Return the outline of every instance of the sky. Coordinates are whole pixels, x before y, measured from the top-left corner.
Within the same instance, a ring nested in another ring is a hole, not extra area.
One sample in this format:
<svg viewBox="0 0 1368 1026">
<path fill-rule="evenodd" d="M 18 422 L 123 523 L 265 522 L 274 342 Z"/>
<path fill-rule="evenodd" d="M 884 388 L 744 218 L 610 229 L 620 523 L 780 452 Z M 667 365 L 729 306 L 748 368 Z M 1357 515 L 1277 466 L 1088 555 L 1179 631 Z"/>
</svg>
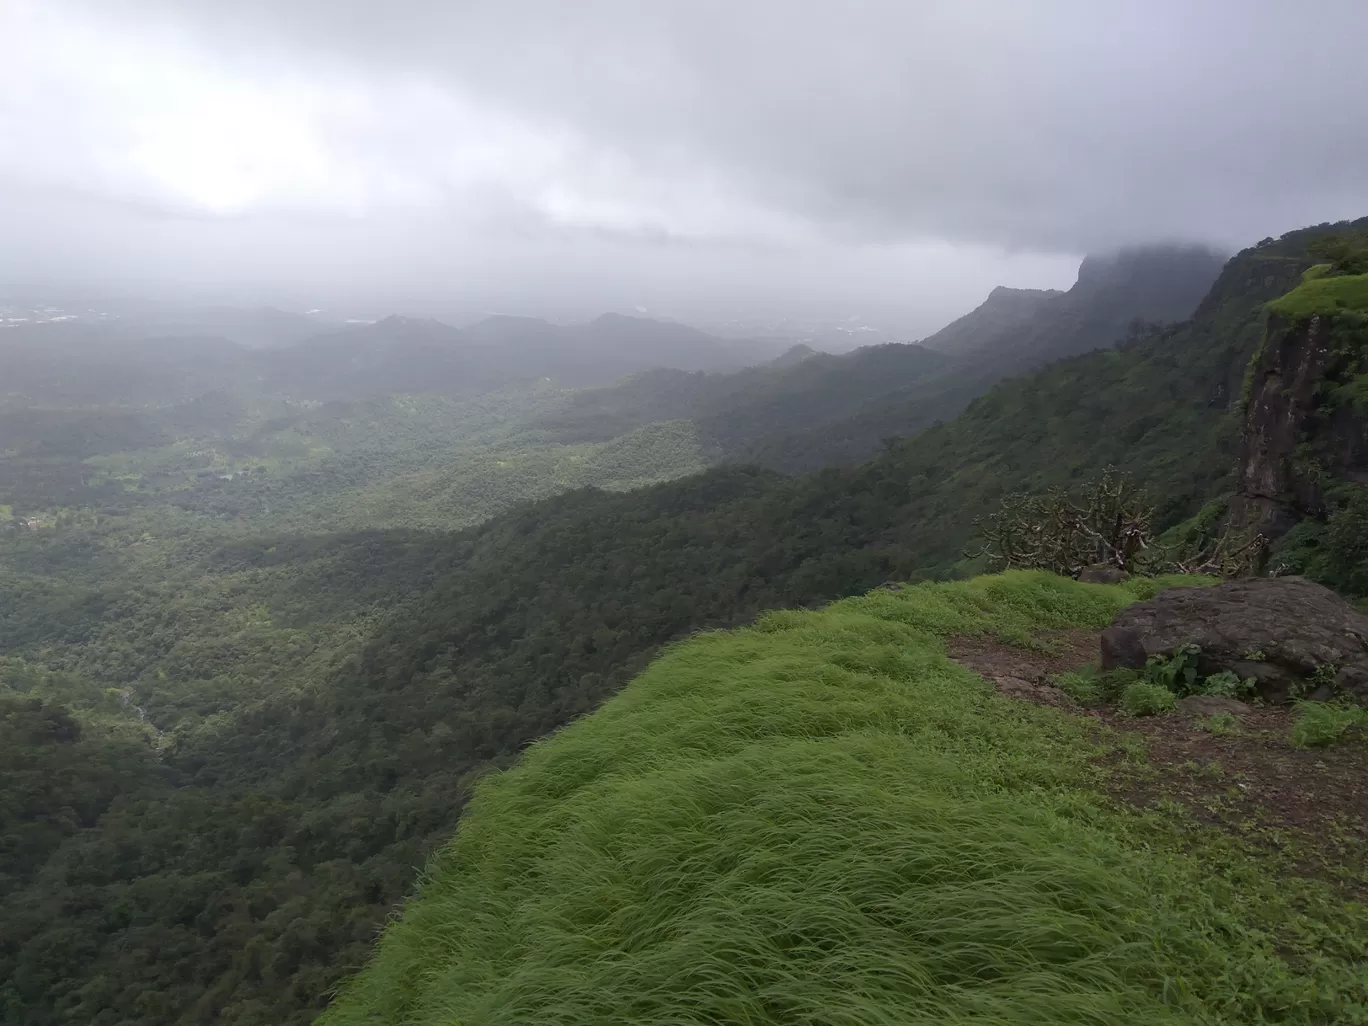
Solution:
<svg viewBox="0 0 1368 1026">
<path fill-rule="evenodd" d="M 993 286 L 1069 287 L 1082 255 L 1146 241 L 1197 241 L 1232 250 L 1297 227 L 1368 214 L 1368 4 L 1361 0 L 936 0 L 16 0 L 0 0 L 0 283 L 202 297 L 371 314 L 525 313 L 564 318 L 635 309 L 708 323 L 727 318 L 865 318 L 925 334 L 977 304 Z"/>
</svg>

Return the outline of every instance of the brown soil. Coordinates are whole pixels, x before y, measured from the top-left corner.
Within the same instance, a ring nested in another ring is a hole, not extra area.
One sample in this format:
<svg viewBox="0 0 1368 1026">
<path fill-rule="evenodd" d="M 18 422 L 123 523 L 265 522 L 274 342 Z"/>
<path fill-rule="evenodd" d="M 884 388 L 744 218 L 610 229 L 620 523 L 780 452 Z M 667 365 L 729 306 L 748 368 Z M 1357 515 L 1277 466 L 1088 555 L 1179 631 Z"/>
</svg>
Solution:
<svg viewBox="0 0 1368 1026">
<path fill-rule="evenodd" d="M 1041 636 L 1043 652 L 1014 647 L 983 637 L 956 637 L 948 643 L 949 655 L 1009 696 L 1091 717 L 1113 731 L 1107 788 L 1114 799 L 1144 809 L 1179 802 L 1198 823 L 1224 830 L 1250 852 L 1272 857 L 1290 871 L 1330 878 L 1362 900 L 1368 899 L 1368 743 L 1350 743 L 1317 750 L 1298 750 L 1288 740 L 1292 717 L 1290 708 L 1249 706 L 1241 711 L 1239 732 L 1220 737 L 1203 728 L 1204 720 L 1179 712 L 1149 717 L 1129 718 L 1112 707 L 1084 710 L 1051 684 L 1052 675 L 1098 662 L 1097 632 L 1071 629 Z M 1148 759 L 1126 756 L 1141 746 Z"/>
</svg>

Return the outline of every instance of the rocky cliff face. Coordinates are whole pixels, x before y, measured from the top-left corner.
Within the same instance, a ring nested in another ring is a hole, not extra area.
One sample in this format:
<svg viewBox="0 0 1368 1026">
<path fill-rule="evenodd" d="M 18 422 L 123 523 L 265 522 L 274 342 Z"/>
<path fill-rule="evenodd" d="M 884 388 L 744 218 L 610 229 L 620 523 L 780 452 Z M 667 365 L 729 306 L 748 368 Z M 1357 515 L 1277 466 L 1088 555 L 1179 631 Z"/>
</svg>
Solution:
<svg viewBox="0 0 1368 1026">
<path fill-rule="evenodd" d="M 1265 339 L 1250 367 L 1240 459 L 1236 520 L 1275 540 L 1303 519 L 1325 514 L 1325 489 L 1329 483 L 1345 480 L 1368 485 L 1368 412 L 1356 398 L 1362 363 L 1368 351 L 1368 319 L 1357 313 L 1320 313 L 1291 317 L 1274 312 L 1269 315 Z"/>
</svg>

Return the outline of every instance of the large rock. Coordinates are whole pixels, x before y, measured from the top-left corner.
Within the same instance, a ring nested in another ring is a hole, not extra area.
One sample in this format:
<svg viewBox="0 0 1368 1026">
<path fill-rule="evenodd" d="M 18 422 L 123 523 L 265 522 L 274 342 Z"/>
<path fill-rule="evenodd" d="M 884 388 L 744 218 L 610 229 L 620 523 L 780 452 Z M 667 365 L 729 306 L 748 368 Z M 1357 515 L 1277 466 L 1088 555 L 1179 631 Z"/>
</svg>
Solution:
<svg viewBox="0 0 1368 1026">
<path fill-rule="evenodd" d="M 1175 588 L 1121 610 L 1102 638 L 1102 669 L 1136 665 L 1141 656 L 1169 656 L 1182 645 L 1195 644 L 1200 648 L 1199 672 L 1205 676 L 1229 669 L 1243 677 L 1255 677 L 1258 695 L 1272 702 L 1286 702 L 1299 695 L 1327 698 L 1336 692 L 1368 705 L 1368 616 L 1323 586 L 1298 577 L 1240 579 L 1209 588 Z"/>
</svg>

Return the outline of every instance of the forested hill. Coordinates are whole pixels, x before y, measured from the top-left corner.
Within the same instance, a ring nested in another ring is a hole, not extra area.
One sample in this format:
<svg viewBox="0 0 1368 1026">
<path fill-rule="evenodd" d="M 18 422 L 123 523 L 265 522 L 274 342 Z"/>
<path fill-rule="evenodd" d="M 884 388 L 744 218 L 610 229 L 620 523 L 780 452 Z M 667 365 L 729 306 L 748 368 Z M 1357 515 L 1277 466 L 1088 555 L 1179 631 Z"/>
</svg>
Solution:
<svg viewBox="0 0 1368 1026">
<path fill-rule="evenodd" d="M 875 454 L 885 439 L 906 436 L 953 417 L 1000 380 L 1037 369 L 1050 361 L 1120 344 L 1155 325 L 1188 320 L 1222 269 L 1224 257 L 1204 247 L 1150 246 L 1084 259 L 1075 285 L 1065 293 L 995 291 L 981 307 L 926 340 L 924 344 L 953 358 L 942 373 L 899 384 L 846 416 L 800 430 L 773 434 L 748 444 L 743 457 L 760 464 L 792 472 L 863 460 Z"/>
<path fill-rule="evenodd" d="M 211 311 L 200 318 L 151 322 L 145 326 L 119 321 L 39 323 L 6 327 L 0 334 L 0 396 L 87 403 L 176 403 L 212 390 L 242 389 L 300 400 L 349 400 L 398 393 L 429 393 L 469 396 L 548 378 L 561 386 L 605 385 L 624 376 L 657 367 L 727 372 L 779 358 L 792 343 L 781 339 L 722 339 L 680 324 L 609 313 L 585 324 L 559 325 L 532 318 L 496 317 L 460 329 L 431 319 L 392 315 L 370 324 L 342 327 L 311 324 L 300 316 L 297 323 L 278 311 Z M 226 336 L 279 342 L 252 348 L 230 340 Z"/>
<path fill-rule="evenodd" d="M 1112 346 L 1158 324 L 1189 319 L 1222 268 L 1223 257 L 1202 247 L 1153 246 L 1085 259 L 1075 286 L 1066 292 L 996 289 L 981 306 L 918 345 L 869 346 L 844 355 L 812 355 L 796 366 L 755 368 L 737 375 L 708 375 L 663 371 L 642 375 L 614 387 L 583 392 L 539 425 L 564 440 L 596 440 L 604 430 L 619 431 L 662 416 L 692 419 L 711 461 L 752 463 L 791 472 L 858 463 L 876 454 L 887 439 L 905 436 L 955 416 L 998 381 L 1063 357 Z"/>
<path fill-rule="evenodd" d="M 170 588 L 153 556 L 147 578 L 116 585 L 57 575 L 126 557 L 123 551 L 26 536 L 13 550 L 33 593 L 3 609 L 7 639 L 22 625 L 27 645 L 7 650 L 3 717 L 10 746 L 30 746 L 48 784 L 0 802 L 49 826 L 12 836 L 14 815 L 0 823 L 25 854 L 5 876 L 0 917 L 0 997 L 5 1022 L 30 1024 L 149 1023 L 305 1024 L 343 976 L 366 959 L 377 927 L 414 882 L 415 868 L 452 830 L 471 780 L 615 692 L 665 643 L 706 627 L 744 623 L 766 608 L 815 604 L 893 580 L 943 576 L 959 570 L 971 519 L 1007 491 L 1087 476 L 1114 462 L 1152 487 L 1170 524 L 1228 486 L 1242 374 L 1261 332 L 1261 304 L 1287 291 L 1312 262 L 1305 245 L 1321 228 L 1244 251 L 1229 262 L 1190 323 L 1136 336 L 1121 348 L 1076 356 L 991 389 L 954 420 L 893 445 L 866 465 L 794 477 L 748 467 L 724 468 L 622 495 L 582 489 L 515 509 L 465 533 L 363 532 L 327 537 L 244 535 L 215 544 L 189 536 L 201 587 L 190 596 Z M 181 695 L 171 685 L 192 676 L 206 689 Z M 54 704 L 82 711 L 78 730 Z"/>
</svg>

